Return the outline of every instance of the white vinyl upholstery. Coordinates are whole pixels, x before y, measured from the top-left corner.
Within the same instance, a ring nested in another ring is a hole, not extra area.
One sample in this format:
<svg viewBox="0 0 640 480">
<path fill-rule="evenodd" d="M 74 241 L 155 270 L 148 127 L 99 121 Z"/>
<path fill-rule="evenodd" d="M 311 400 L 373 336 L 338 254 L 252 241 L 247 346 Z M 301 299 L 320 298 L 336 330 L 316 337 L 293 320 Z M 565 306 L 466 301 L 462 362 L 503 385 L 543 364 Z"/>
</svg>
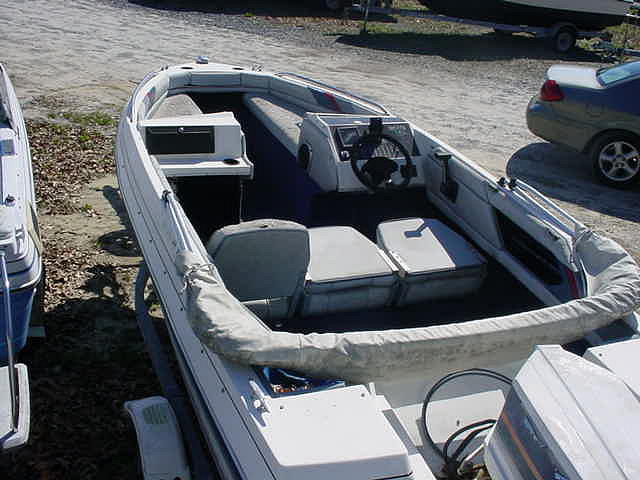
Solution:
<svg viewBox="0 0 640 480">
<path fill-rule="evenodd" d="M 299 126 L 306 112 L 303 108 L 285 101 L 273 95 L 259 94 L 245 94 L 243 100 L 246 106 L 271 133 L 296 157 L 297 154 L 300 132 Z"/>
<path fill-rule="evenodd" d="M 379 225 L 377 231 L 377 243 L 389 256 L 398 267 L 401 280 L 401 290 L 396 303 L 400 306 L 430 300 L 461 296 L 475 291 L 481 286 L 486 274 L 486 260 L 477 250 L 462 237 L 436 219 L 409 218 L 384 222 Z"/>
<path fill-rule="evenodd" d="M 305 287 L 305 293 L 301 312 L 303 316 L 318 315 L 349 311 L 380 308 L 390 304 L 393 296 L 397 279 L 395 273 L 396 269 L 383 252 L 373 243 L 352 227 L 322 227 L 309 229 L 311 257 Z"/>
<path fill-rule="evenodd" d="M 310 255 L 308 231 L 305 227 L 294 222 L 280 220 L 266 219 L 246 222 L 221 228 L 212 235 L 207 245 L 207 249 L 227 288 L 235 297 L 264 319 L 274 319 L 292 316 L 304 282 Z"/>
</svg>

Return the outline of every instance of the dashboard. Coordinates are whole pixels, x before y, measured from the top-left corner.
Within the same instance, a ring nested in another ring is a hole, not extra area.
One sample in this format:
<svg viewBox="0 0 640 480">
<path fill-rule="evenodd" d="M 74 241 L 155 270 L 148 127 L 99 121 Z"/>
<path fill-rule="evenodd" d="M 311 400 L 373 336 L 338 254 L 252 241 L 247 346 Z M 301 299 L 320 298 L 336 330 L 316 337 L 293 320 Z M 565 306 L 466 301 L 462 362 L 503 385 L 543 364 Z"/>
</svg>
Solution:
<svg viewBox="0 0 640 480">
<path fill-rule="evenodd" d="M 421 155 L 415 140 L 414 133 L 409 123 L 399 117 L 346 114 L 335 114 L 313 113 L 306 116 L 301 126 L 301 137 L 300 146 L 307 145 L 306 150 L 313 152 L 308 168 L 309 175 L 324 191 L 341 191 L 345 192 L 366 191 L 367 189 L 354 174 L 351 163 L 353 159 L 363 164 L 371 157 L 364 148 L 355 148 L 360 138 L 373 130 L 392 137 L 403 146 L 413 159 Z M 400 168 L 404 163 L 404 156 L 396 149 L 387 155 L 391 160 L 397 160 Z M 423 184 L 422 174 L 410 182 L 413 187 Z"/>
<path fill-rule="evenodd" d="M 364 135 L 369 132 L 370 127 L 369 123 L 370 117 L 357 117 L 330 118 L 323 118 L 331 130 L 341 161 L 349 161 L 355 144 Z M 416 156 L 420 155 L 414 139 L 413 133 L 408 122 L 395 117 L 382 117 L 382 133 L 391 136 L 400 142 L 412 156 Z"/>
</svg>

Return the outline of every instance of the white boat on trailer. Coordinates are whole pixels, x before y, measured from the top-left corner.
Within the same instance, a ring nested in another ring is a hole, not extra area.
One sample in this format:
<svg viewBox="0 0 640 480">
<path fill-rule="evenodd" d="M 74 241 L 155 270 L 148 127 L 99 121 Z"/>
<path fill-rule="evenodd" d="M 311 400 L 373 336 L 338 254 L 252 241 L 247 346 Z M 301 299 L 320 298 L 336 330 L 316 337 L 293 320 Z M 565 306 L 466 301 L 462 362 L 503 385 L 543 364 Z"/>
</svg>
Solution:
<svg viewBox="0 0 640 480">
<path fill-rule="evenodd" d="M 15 355 L 26 345 L 31 319 L 41 313 L 44 287 L 41 248 L 37 221 L 31 157 L 23 115 L 13 86 L 4 67 L 0 65 L 0 313 L 0 453 L 23 445 L 28 441 L 30 420 L 30 406 L 28 372 L 26 365 L 15 363 Z"/>
<path fill-rule="evenodd" d="M 574 47 L 577 40 L 600 38 L 602 42 L 610 42 L 613 36 L 604 28 L 621 24 L 635 17 L 630 12 L 635 3 L 627 0 L 592 0 L 588 1 L 554 0 L 535 1 L 529 0 L 481 0 L 472 2 L 451 0 L 419 0 L 428 10 L 416 9 L 380 7 L 367 0 L 363 0 L 348 9 L 364 14 L 364 23 L 361 32 L 366 33 L 369 14 L 395 15 L 427 19 L 434 21 L 469 24 L 492 29 L 503 36 L 515 33 L 528 33 L 536 37 L 549 39 L 552 47 L 560 53 L 566 53 Z"/>
<path fill-rule="evenodd" d="M 522 367 L 500 420 L 486 441 L 484 460 L 493 478 L 528 478 L 533 468 L 526 455 L 530 447 L 514 420 L 535 419 L 526 431 L 542 434 L 555 455 L 565 455 L 552 472 L 597 471 L 584 450 L 613 469 L 608 476 L 558 476 L 554 478 L 633 478 L 639 463 L 625 448 L 605 449 L 609 426 L 638 425 L 638 412 L 618 377 L 559 347 L 538 348 L 524 366 L 537 344 L 562 344 L 579 354 L 596 357 L 591 346 L 634 342 L 639 327 L 635 311 L 640 305 L 640 271 L 629 255 L 616 243 L 592 231 L 522 181 L 495 178 L 454 149 L 376 103 L 298 75 L 210 63 L 203 57 L 197 63 L 169 67 L 148 75 L 136 89 L 122 115 L 117 135 L 117 172 L 122 195 L 145 260 L 137 288 L 136 303 L 145 338 L 151 341 L 143 298 L 147 267 L 162 305 L 172 346 L 201 430 L 223 478 L 288 478 L 434 479 L 445 463 L 452 479 L 477 455 L 491 422 L 475 423 L 499 415 L 512 376 Z M 126 406 L 135 420 L 147 478 L 167 474 L 168 452 L 173 452 L 181 465 L 172 473 L 185 479 L 185 460 L 193 448 L 152 448 L 161 438 L 172 439 L 178 430 L 166 402 L 147 400 Z M 599 401 L 627 405 L 625 417 L 593 419 L 588 443 L 558 431 L 564 410 L 576 434 L 588 427 L 574 411 L 602 412 Z M 601 396 L 579 384 L 587 373 L 602 390 Z M 633 445 L 640 430 L 624 430 L 621 441 Z M 175 384 L 162 381 L 174 408 Z M 540 392 L 546 382 L 567 394 Z M 183 434 L 193 435 L 191 422 L 180 422 Z M 439 381 L 440 376 L 455 370 L 465 370 Z"/>
<path fill-rule="evenodd" d="M 548 27 L 560 22 L 566 22 L 584 30 L 600 30 L 610 26 L 618 25 L 624 22 L 632 2 L 624 0 L 481 0 L 474 2 L 469 2 L 462 0 L 420 0 L 421 3 L 436 12 L 457 17 L 488 21 L 494 21 L 507 24 L 539 26 Z"/>
</svg>

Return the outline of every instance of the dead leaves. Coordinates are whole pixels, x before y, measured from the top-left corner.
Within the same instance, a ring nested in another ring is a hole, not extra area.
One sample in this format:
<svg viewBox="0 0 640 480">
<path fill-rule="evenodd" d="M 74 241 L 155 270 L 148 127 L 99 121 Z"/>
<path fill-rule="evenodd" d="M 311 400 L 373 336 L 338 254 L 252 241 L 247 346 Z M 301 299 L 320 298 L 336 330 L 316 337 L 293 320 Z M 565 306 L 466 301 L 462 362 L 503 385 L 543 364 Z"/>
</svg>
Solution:
<svg viewBox="0 0 640 480">
<path fill-rule="evenodd" d="M 75 213 L 82 210 L 79 198 L 79 190 L 91 181 L 114 171 L 113 136 L 105 134 L 100 128 L 71 125 L 42 121 L 27 121 L 27 126 L 31 151 L 38 208 L 40 212 L 51 214 L 66 214 Z"/>
</svg>

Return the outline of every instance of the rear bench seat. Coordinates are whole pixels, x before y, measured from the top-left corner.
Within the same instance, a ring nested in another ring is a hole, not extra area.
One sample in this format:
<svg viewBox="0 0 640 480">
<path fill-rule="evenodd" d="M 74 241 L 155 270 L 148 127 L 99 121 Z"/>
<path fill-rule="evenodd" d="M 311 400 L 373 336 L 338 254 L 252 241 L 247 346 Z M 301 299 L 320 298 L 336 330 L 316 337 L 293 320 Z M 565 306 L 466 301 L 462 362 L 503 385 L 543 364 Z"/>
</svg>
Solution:
<svg viewBox="0 0 640 480">
<path fill-rule="evenodd" d="M 299 126 L 306 112 L 303 108 L 285 101 L 273 95 L 248 93 L 243 96 L 244 103 L 250 111 L 295 157 L 297 155 L 300 133 Z"/>
<path fill-rule="evenodd" d="M 263 320 L 275 320 L 299 315 L 304 316 L 326 315 L 342 312 L 379 309 L 394 304 L 399 306 L 464 295 L 476 291 L 482 284 L 486 275 L 486 260 L 466 240 L 437 220 L 431 219 L 411 218 L 384 222 L 378 226 L 377 237 L 379 247 L 353 228 L 344 226 L 308 228 L 293 222 L 267 219 L 226 226 L 214 233 L 208 243 L 207 248 L 228 290 Z"/>
<path fill-rule="evenodd" d="M 486 276 L 486 260 L 470 243 L 436 219 L 409 218 L 384 222 L 379 225 L 377 231 L 377 243 L 389 256 L 399 269 L 401 288 L 396 304 L 401 306 L 430 300 L 461 296 L 474 292 L 481 286 Z"/>
<path fill-rule="evenodd" d="M 228 290 L 263 320 L 274 320 L 291 317 L 300 309 L 303 316 L 326 314 L 348 311 L 380 308 L 391 303 L 397 282 L 396 269 L 393 264 L 375 244 L 351 227 L 326 227 L 310 229 L 290 221 L 264 219 L 226 226 L 214 232 L 207 244 L 207 250 L 212 258 Z"/>
<path fill-rule="evenodd" d="M 309 267 L 306 275 L 305 292 L 301 312 L 303 316 L 319 315 L 350 311 L 379 309 L 391 304 L 397 283 L 396 268 L 386 255 L 377 246 L 358 231 L 350 227 L 321 227 L 309 229 L 310 250 L 311 254 Z"/>
</svg>

